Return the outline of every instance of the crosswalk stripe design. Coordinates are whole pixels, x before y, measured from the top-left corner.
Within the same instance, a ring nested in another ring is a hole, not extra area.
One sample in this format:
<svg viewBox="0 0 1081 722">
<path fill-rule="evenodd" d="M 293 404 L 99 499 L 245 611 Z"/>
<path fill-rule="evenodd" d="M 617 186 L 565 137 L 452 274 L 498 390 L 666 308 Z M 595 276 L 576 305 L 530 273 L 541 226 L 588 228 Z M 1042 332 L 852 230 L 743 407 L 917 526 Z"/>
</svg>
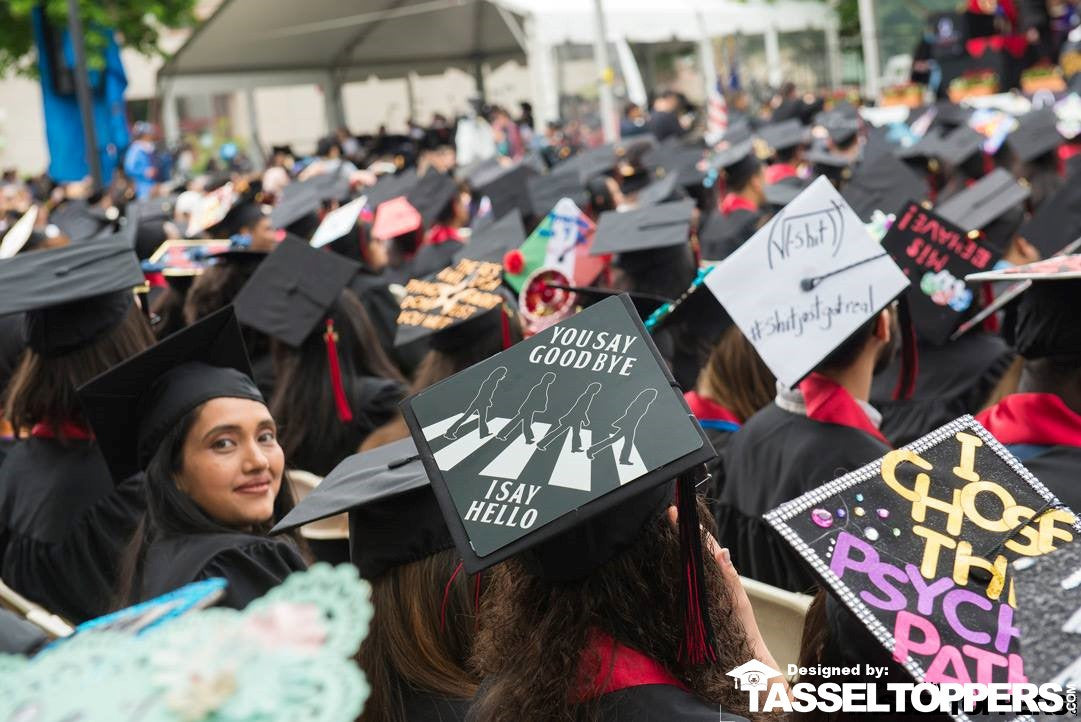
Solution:
<svg viewBox="0 0 1081 722">
<path fill-rule="evenodd" d="M 537 422 L 533 424 L 534 444 L 527 444 L 520 429 L 510 441 L 499 440 L 496 435 L 510 422 L 509 418 L 497 417 L 488 421 L 489 435 L 481 439 L 476 419 L 471 420 L 460 429 L 461 436 L 454 440 L 445 439 L 442 435 L 457 421 L 458 416 L 451 416 L 423 428 L 424 437 L 429 440 L 438 468 L 449 471 L 476 453 L 478 458 L 473 461 L 478 465 L 485 464 L 478 474 L 501 479 L 516 480 L 530 467 L 530 476 L 543 478 L 548 473 L 548 485 L 583 491 L 593 491 L 595 473 L 604 478 L 612 477 L 613 465 L 621 486 L 644 475 L 647 470 L 637 449 L 632 447 L 629 465 L 618 464 L 624 442 L 623 438 L 601 452 L 591 461 L 585 452 L 593 442 L 591 430 L 581 429 L 582 452 L 572 453 L 572 433 L 567 429 L 562 439 L 558 456 L 553 459 L 554 445 L 542 451 L 536 445 L 552 427 L 551 423 Z"/>
<path fill-rule="evenodd" d="M 482 470 L 482 474 L 507 479 L 517 479 L 533 454 L 537 449 L 536 444 L 548 431 L 550 424 L 538 422 L 532 425 L 534 440 L 534 444 L 527 444 L 525 438 L 520 429 L 504 450 Z"/>
<path fill-rule="evenodd" d="M 621 486 L 640 477 L 645 474 L 647 470 L 636 448 L 632 446 L 629 458 L 632 463 L 628 465 L 618 463 L 623 447 L 625 440 L 621 439 L 613 445 L 614 454 L 617 461 L 617 469 Z"/>
<path fill-rule="evenodd" d="M 548 485 L 577 489 L 584 491 L 590 491 L 592 462 L 584 452 L 578 453 L 572 453 L 572 432 L 568 431 L 564 437 L 561 452 Z M 584 428 L 581 432 L 583 449 L 587 449 L 591 442 L 591 432 Z"/>
<path fill-rule="evenodd" d="M 493 439 L 495 434 L 499 433 L 510 419 L 504 418 L 493 418 L 488 423 L 490 435 L 481 439 L 479 428 L 474 428 L 468 433 L 447 446 L 435 452 L 434 456 L 439 469 L 446 471 L 451 469 L 475 451 Z"/>
</svg>

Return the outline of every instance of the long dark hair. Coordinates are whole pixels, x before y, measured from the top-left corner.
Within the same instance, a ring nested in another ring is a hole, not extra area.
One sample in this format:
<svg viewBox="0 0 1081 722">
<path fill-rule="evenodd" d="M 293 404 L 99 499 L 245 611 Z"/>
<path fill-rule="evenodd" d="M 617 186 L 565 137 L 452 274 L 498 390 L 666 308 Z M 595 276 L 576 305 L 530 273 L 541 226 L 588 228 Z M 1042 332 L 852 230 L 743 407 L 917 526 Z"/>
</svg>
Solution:
<svg viewBox="0 0 1081 722">
<path fill-rule="evenodd" d="M 145 470 L 146 511 L 140 519 L 132 539 L 121 558 L 119 582 L 116 598 L 118 608 L 131 605 L 139 601 L 144 560 L 149 547 L 157 539 L 172 536 L 198 534 L 237 533 L 241 530 L 219 523 L 199 507 L 194 500 L 178 488 L 176 479 L 183 469 L 183 444 L 205 404 L 190 412 L 166 434 Z M 283 471 L 282 483 L 274 502 L 274 511 L 272 519 L 243 530 L 256 535 L 266 535 L 277 520 L 283 518 L 295 505 L 295 497 L 287 473 Z M 305 548 L 297 531 L 289 533 L 300 549 Z"/>
<path fill-rule="evenodd" d="M 279 440 L 290 466 L 324 474 L 349 454 L 355 453 L 362 440 L 373 430 L 361 410 L 367 402 L 361 396 L 361 377 L 376 377 L 405 383 L 404 379 L 382 349 L 373 326 L 363 306 L 351 291 L 343 290 L 327 314 L 338 336 L 337 353 L 344 392 L 354 414 L 354 421 L 346 425 L 338 418 L 328 363 L 328 356 L 322 323 L 309 335 L 297 350 L 275 343 L 276 384 L 270 407 L 272 415 L 279 424 Z"/>
<path fill-rule="evenodd" d="M 503 721 L 546 719 L 597 719 L 599 711 L 597 702 L 575 705 L 573 700 L 580 660 L 590 634 L 595 629 L 657 661 L 701 699 L 747 715 L 747 700 L 726 678 L 726 672 L 754 657 L 746 633 L 733 611 L 734 605 L 719 568 L 710 561 L 705 565 L 706 583 L 719 658 L 712 666 L 689 667 L 679 660 L 684 631 L 681 599 L 683 586 L 679 534 L 662 513 L 647 524 L 632 546 L 579 582 L 552 583 L 530 575 L 520 561 L 514 558 L 492 569 L 481 610 L 481 628 L 476 639 L 473 660 L 485 682 L 470 711 L 476 719 Z M 705 525 L 711 517 L 701 500 L 698 514 Z"/>
<path fill-rule="evenodd" d="M 775 378 L 753 347 L 737 326 L 733 325 L 724 331 L 711 351 L 706 365 L 700 373 L 697 386 L 699 393 L 723 406 L 733 413 L 743 422 L 774 399 L 776 388 Z"/>
<path fill-rule="evenodd" d="M 47 358 L 28 348 L 25 352 L 8 385 L 3 415 L 18 430 L 30 427 L 39 422 L 51 424 L 57 436 L 63 440 L 62 422 L 83 423 L 83 413 L 75 392 L 76 387 L 151 346 L 155 340 L 149 325 L 140 310 L 133 304 L 120 323 L 88 344 L 58 357 Z"/>
<path fill-rule="evenodd" d="M 469 700 L 476 694 L 479 680 L 467 667 L 475 633 L 475 609 L 479 580 L 460 571 L 455 575 L 458 556 L 454 550 L 444 550 L 420 560 L 396 567 L 371 581 L 373 606 L 378 620 L 371 628 L 356 657 L 370 684 L 371 694 L 365 704 L 361 722 L 404 722 L 403 695 L 408 688 L 450 700 Z"/>
</svg>

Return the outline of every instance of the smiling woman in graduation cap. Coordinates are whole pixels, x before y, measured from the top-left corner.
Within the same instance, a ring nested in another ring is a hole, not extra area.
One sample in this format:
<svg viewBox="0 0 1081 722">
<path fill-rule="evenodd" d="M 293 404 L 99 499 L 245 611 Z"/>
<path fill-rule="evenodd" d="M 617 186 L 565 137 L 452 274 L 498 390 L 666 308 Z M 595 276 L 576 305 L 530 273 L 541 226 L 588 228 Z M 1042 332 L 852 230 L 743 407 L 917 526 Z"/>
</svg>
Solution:
<svg viewBox="0 0 1081 722">
<path fill-rule="evenodd" d="M 229 582 L 222 604 L 239 609 L 306 565 L 292 539 L 268 539 L 264 533 L 293 506 L 293 496 L 284 471 L 284 455 L 277 440 L 275 423 L 252 378 L 238 324 L 229 307 L 174 335 L 80 387 L 78 392 L 109 467 L 118 478 L 142 470 L 146 472 L 147 511 L 127 551 L 117 597 L 121 605 L 155 597 L 197 580 L 221 576 Z"/>
<path fill-rule="evenodd" d="M 81 621 L 106 612 L 116 580 L 119 557 L 143 507 L 140 479 L 110 474 L 76 398 L 75 387 L 154 343 L 150 329 L 133 299 L 132 288 L 142 283 L 142 273 L 132 248 L 124 239 L 21 254 L 0 264 L 0 315 L 25 311 L 24 333 L 28 347 L 8 384 L 4 415 L 22 438 L 14 444 L 0 471 L 0 577 L 22 595 L 73 621 Z"/>
</svg>

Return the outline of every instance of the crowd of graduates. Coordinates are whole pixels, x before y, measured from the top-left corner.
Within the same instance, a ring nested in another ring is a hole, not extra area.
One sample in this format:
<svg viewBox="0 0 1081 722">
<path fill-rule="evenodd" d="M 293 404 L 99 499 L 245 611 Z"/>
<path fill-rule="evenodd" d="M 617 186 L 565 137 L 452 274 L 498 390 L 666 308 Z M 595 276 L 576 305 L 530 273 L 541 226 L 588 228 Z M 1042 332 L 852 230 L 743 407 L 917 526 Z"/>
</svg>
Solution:
<svg viewBox="0 0 1081 722">
<path fill-rule="evenodd" d="M 774 357 L 723 289 L 775 283 L 777 297 L 791 293 L 769 278 L 740 278 L 737 270 L 777 214 L 802 193 L 836 191 L 876 245 L 911 201 L 956 227 L 1003 271 L 1069 253 L 1081 230 L 1081 175 L 1052 108 L 1027 109 L 996 142 L 966 107 L 942 100 L 886 122 L 857 102 L 799 94 L 790 86 L 754 116 L 732 112 L 724 137 L 706 139 L 681 113 L 678 95 L 661 93 L 650 117 L 629 111 L 622 141 L 590 146 L 557 124 L 534 137 L 528 110 L 517 121 L 498 108 L 377 142 L 343 133 L 321 140 L 310 158 L 276 147 L 262 172 L 235 170 L 111 189 L 4 185 L 0 285 L 0 581 L 23 598 L 76 624 L 212 577 L 228 581 L 220 605 L 241 609 L 316 560 L 354 564 L 371 584 L 375 618 L 357 659 L 371 689 L 361 720 L 736 719 L 757 717 L 726 673 L 753 658 L 776 668 L 739 576 L 814 597 L 802 634 L 801 666 L 882 664 L 899 680 L 908 675 L 763 517 L 767 512 L 970 413 L 1067 507 L 1081 505 L 1081 281 L 1061 268 L 1081 269 L 1076 258 L 1031 274 L 1027 289 L 974 281 L 944 333 L 891 287 L 892 262 L 804 270 L 864 285 L 880 301 L 858 311 L 855 326 Z M 612 470 L 642 462 L 651 481 L 635 494 L 593 491 L 557 533 L 520 536 L 499 563 L 469 563 L 478 553 L 431 477 L 441 449 L 469 433 L 510 442 L 521 428 L 527 445 L 564 444 L 592 460 L 611 446 Z M 555 408 L 560 368 L 537 381 L 505 431 L 492 427 L 497 388 L 527 372 L 509 362 L 470 388 L 455 423 L 433 437 L 401 402 L 456 383 L 456 376 L 622 293 L 668 382 L 626 406 L 605 445 L 589 416 L 613 388 L 590 385 L 569 410 Z M 713 452 L 680 469 L 631 457 L 637 422 L 671 400 L 690 412 Z M 32 656 L 45 640 L 0 609 L 0 649 Z"/>
</svg>

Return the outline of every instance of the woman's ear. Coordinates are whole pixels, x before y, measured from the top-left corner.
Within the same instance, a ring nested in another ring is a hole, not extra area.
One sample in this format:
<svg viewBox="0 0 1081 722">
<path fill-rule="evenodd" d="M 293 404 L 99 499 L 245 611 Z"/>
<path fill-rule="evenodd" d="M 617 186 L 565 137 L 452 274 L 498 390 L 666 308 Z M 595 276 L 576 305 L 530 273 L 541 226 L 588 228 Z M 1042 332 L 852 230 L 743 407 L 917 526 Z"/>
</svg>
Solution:
<svg viewBox="0 0 1081 722">
<path fill-rule="evenodd" d="M 887 344 L 891 341 L 893 312 L 889 306 L 878 313 L 875 335 L 882 343 Z"/>
</svg>

